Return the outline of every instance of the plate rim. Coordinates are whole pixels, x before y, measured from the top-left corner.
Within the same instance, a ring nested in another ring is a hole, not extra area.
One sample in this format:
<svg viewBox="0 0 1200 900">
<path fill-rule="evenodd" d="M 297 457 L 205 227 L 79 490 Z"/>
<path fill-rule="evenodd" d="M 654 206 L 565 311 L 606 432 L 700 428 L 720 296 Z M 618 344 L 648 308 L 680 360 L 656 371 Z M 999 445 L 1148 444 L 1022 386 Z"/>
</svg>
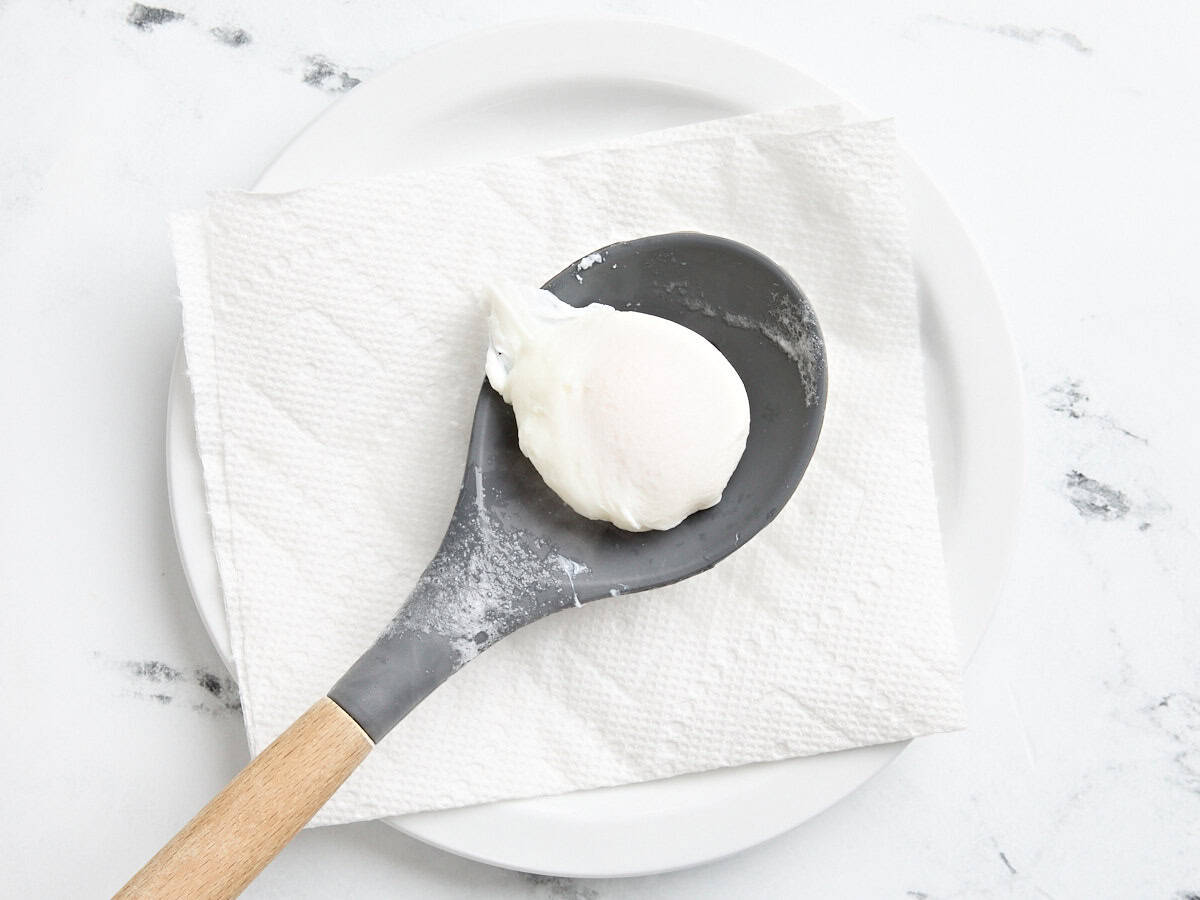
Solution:
<svg viewBox="0 0 1200 900">
<path fill-rule="evenodd" d="M 536 859 L 514 859 L 454 842 L 465 817 L 483 817 L 527 807 L 550 806 L 566 798 L 643 789 L 662 782 L 649 782 L 544 798 L 532 798 L 386 818 L 387 824 L 427 843 L 469 859 L 542 874 L 576 877 L 611 877 L 644 875 L 684 868 L 733 855 L 808 821 L 874 777 L 910 742 L 905 742 L 752 765 L 782 769 L 826 757 L 878 756 L 871 770 L 856 785 L 792 820 L 734 838 L 721 850 L 692 852 L 678 841 L 674 856 L 660 865 L 597 867 L 577 863 L 540 865 Z M 726 53 L 754 61 L 758 68 L 786 72 L 794 87 L 804 81 L 845 106 L 853 106 L 791 64 L 733 40 L 659 20 L 624 16 L 586 17 L 569 16 L 518 21 L 472 31 L 431 46 L 402 59 L 326 109 L 303 128 L 266 167 L 253 189 L 271 188 L 272 173 L 279 173 L 309 138 L 352 105 L 363 106 L 410 70 L 443 55 L 461 54 L 468 48 L 493 43 L 510 50 L 515 37 L 528 41 L 534 34 L 544 39 L 554 33 L 577 37 L 580 28 L 630 29 L 643 41 L 650 32 L 697 47 L 721 47 Z M 226 626 L 210 532 L 206 533 L 209 567 L 195 557 L 196 529 L 180 512 L 183 494 L 198 483 L 204 530 L 209 528 L 195 440 L 183 348 L 180 340 L 171 376 L 165 448 L 172 522 L 186 579 L 204 626 L 227 667 L 232 669 L 228 631 L 221 633 L 217 626 Z M 992 580 L 990 600 L 968 621 L 964 659 L 975 649 L 994 608 L 1015 543 L 1018 508 L 1025 481 L 1025 417 L 1024 386 L 1007 322 L 989 273 L 957 216 L 926 174 L 904 153 L 909 190 L 925 191 L 963 251 L 976 283 L 986 285 L 986 295 L 979 299 L 993 320 L 991 348 L 1006 371 L 1009 406 L 1019 413 L 1015 430 L 1010 416 L 1009 485 L 1014 495 L 995 557 L 999 574 Z M 715 778 L 728 769 L 677 777 L 681 779 Z M 206 608 L 203 598 L 215 590 L 219 609 Z M 610 77 L 629 80 L 623 70 L 609 72 Z M 185 461 L 190 433 L 192 466 Z"/>
</svg>

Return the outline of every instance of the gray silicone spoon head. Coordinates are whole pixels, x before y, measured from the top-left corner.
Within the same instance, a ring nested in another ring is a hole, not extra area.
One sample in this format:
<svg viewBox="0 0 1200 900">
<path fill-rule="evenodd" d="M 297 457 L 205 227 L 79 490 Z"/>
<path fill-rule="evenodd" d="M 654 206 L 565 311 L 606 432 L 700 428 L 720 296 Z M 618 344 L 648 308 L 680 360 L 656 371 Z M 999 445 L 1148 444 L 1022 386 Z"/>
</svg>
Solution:
<svg viewBox="0 0 1200 900">
<path fill-rule="evenodd" d="M 505 635 L 550 613 L 605 597 L 667 585 L 707 569 L 739 548 L 771 521 L 791 497 L 815 449 L 824 414 L 827 378 L 824 343 L 813 311 L 800 289 L 782 269 L 757 251 L 730 240 L 697 233 L 671 233 L 610 245 L 565 268 L 544 287 L 574 307 L 597 301 L 670 319 L 700 333 L 722 352 L 738 372 L 749 394 L 750 428 L 745 452 L 718 505 L 692 515 L 671 530 L 633 533 L 578 515 L 553 493 L 519 449 L 514 411 L 485 382 L 477 402 L 462 488 L 443 543 L 405 604 L 376 642 L 328 693 L 376 742 L 456 669 Z"/>
</svg>

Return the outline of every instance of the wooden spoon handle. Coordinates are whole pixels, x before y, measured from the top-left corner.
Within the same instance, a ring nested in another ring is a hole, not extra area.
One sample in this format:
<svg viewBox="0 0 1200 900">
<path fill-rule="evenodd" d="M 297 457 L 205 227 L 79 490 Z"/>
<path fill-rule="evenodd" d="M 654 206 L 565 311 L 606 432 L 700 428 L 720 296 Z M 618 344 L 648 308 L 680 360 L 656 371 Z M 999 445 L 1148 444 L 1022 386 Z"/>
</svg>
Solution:
<svg viewBox="0 0 1200 900">
<path fill-rule="evenodd" d="M 366 757 L 374 745 L 355 721 L 330 699 L 323 697 L 252 761 L 114 896 L 123 898 L 231 898 L 237 896 L 285 846 Z"/>
</svg>

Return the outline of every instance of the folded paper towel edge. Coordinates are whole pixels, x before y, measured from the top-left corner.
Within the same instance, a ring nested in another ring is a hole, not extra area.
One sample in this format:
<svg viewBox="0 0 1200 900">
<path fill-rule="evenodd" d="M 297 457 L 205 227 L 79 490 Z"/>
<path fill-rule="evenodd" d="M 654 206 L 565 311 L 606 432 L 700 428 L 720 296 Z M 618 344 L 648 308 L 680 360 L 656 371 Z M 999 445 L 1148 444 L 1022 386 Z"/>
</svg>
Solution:
<svg viewBox="0 0 1200 900">
<path fill-rule="evenodd" d="M 168 228 L 173 251 L 182 312 L 185 367 L 189 387 L 195 399 L 192 425 L 202 469 L 205 503 L 223 606 L 228 604 L 231 593 L 227 588 L 228 578 L 236 576 L 231 546 L 215 537 L 221 533 L 230 533 L 231 506 L 225 488 L 229 479 L 213 469 L 225 467 L 224 449 L 197 420 L 203 409 L 214 409 L 219 417 L 221 412 L 219 380 L 216 376 L 216 327 L 210 282 L 207 208 L 180 210 L 168 216 Z M 232 674 L 239 687 L 240 705 L 247 742 L 253 754 L 255 726 L 249 679 L 244 677 L 244 654 L 239 651 L 241 636 L 237 618 L 226 609 L 226 619 L 231 645 Z M 193 302 L 182 302 L 185 296 L 194 298 Z M 217 520 L 224 521 L 224 527 L 218 527 Z M 219 422 L 216 433 L 222 433 Z"/>
</svg>

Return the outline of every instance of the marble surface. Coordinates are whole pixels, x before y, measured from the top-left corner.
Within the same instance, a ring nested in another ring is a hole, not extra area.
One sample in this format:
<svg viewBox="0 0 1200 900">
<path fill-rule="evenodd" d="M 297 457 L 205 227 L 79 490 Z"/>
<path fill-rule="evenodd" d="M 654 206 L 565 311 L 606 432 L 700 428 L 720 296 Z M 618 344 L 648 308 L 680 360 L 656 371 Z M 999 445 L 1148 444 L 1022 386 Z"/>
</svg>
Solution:
<svg viewBox="0 0 1200 900">
<path fill-rule="evenodd" d="M 248 891 L 250 897 L 378 896 L 559 898 L 708 897 L 1200 897 L 1200 548 L 1191 512 L 1200 508 L 1195 407 L 1200 368 L 1191 346 L 1200 328 L 1197 256 L 1200 140 L 1200 16 L 1184 1 L 1117 10 L 1081 1 L 888 4 L 879 0 L 807 3 L 593 0 L 572 11 L 656 16 L 729 35 L 791 61 L 871 109 L 895 113 L 904 139 L 967 222 L 995 276 L 1023 361 L 1031 439 L 1021 541 L 996 617 L 968 672 L 969 731 L 917 742 L 872 782 L 824 815 L 761 847 L 700 869 L 642 879 L 590 882 L 524 875 L 459 860 L 375 823 L 305 832 Z M 292 134 L 336 97 L 402 55 L 483 25 L 565 11 L 547 0 L 388 3 L 178 2 L 163 10 L 121 2 L 0 1 L 0 459 L 0 583 L 7 622 L 0 635 L 5 674 L 1 896 L 78 897 L 112 893 L 176 825 L 209 798 L 247 759 L 236 697 L 192 607 L 173 543 L 165 490 L 162 440 L 167 377 L 180 326 L 163 216 L 215 187 L 246 185 Z"/>
</svg>

